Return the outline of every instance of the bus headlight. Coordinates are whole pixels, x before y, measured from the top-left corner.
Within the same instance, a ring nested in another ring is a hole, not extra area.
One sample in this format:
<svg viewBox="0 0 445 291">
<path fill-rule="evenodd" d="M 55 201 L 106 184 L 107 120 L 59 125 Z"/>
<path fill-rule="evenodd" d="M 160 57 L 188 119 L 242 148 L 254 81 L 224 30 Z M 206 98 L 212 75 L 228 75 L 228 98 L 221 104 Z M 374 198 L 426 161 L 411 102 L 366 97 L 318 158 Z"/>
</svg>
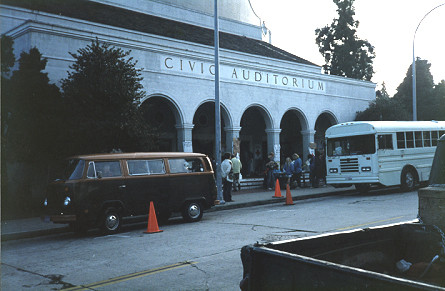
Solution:
<svg viewBox="0 0 445 291">
<path fill-rule="evenodd" d="M 329 171 L 329 173 L 338 173 L 338 169 L 336 168 L 330 168 Z"/>
<path fill-rule="evenodd" d="M 64 201 L 64 205 L 67 206 L 71 203 L 71 200 L 69 196 L 67 196 Z"/>
<path fill-rule="evenodd" d="M 363 172 L 370 172 L 371 171 L 371 167 L 362 167 L 361 170 Z"/>
</svg>

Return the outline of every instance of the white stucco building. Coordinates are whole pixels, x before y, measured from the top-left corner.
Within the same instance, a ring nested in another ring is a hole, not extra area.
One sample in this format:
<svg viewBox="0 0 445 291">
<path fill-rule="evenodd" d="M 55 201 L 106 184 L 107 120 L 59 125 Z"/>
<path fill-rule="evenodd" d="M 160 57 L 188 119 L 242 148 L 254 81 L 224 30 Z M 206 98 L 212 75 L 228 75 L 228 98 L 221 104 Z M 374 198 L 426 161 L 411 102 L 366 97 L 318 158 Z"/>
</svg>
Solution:
<svg viewBox="0 0 445 291">
<path fill-rule="evenodd" d="M 151 105 L 152 111 L 147 118 L 158 123 L 162 131 L 161 140 L 161 150 L 172 151 L 194 151 L 214 155 L 214 91 L 213 1 L 203 0 L 100 0 L 96 1 L 76 0 L 58 1 L 4 0 L 0 7 L 1 33 L 13 37 L 16 57 L 22 52 L 36 46 L 48 61 L 46 70 L 53 83 L 60 84 L 60 80 L 67 77 L 67 72 L 73 60 L 69 53 L 85 47 L 95 39 L 132 52 L 132 56 L 143 70 L 143 85 L 147 95 L 141 106 Z M 243 161 L 251 160 L 255 153 L 263 157 L 273 150 L 281 160 L 295 152 L 306 156 L 309 144 L 314 141 L 321 147 L 326 128 L 337 123 L 353 120 L 357 111 L 366 109 L 375 96 L 375 83 L 322 74 L 320 67 L 263 41 L 261 27 L 247 0 L 220 0 L 220 87 L 223 151 L 239 150 Z"/>
</svg>

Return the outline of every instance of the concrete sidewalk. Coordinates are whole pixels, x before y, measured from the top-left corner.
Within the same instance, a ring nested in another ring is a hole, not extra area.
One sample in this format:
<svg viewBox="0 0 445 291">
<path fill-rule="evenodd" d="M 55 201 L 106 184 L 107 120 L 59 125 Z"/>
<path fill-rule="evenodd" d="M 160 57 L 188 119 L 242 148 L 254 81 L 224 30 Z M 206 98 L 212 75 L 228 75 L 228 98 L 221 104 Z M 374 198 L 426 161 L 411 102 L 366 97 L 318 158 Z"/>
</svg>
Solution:
<svg viewBox="0 0 445 291">
<path fill-rule="evenodd" d="M 7 220 L 1 222 L 1 240 L 3 241 L 35 237 L 66 232 L 70 231 L 67 225 L 63 224 L 55 224 L 51 222 L 45 222 L 38 218 L 26 218 L 28 219 Z M 240 208 L 275 203 L 285 203 L 286 195 L 286 190 L 281 190 L 281 194 L 282 198 L 275 198 L 275 192 L 261 189 L 251 189 L 247 190 L 243 190 L 232 193 L 232 198 L 235 202 L 227 202 L 221 205 L 216 205 L 210 209 L 206 210 L 205 212 L 219 211 L 223 210 Z M 291 194 L 294 201 L 322 197 L 355 191 L 355 187 L 341 188 L 336 188 L 328 186 L 316 188 L 300 188 L 291 190 Z"/>
</svg>

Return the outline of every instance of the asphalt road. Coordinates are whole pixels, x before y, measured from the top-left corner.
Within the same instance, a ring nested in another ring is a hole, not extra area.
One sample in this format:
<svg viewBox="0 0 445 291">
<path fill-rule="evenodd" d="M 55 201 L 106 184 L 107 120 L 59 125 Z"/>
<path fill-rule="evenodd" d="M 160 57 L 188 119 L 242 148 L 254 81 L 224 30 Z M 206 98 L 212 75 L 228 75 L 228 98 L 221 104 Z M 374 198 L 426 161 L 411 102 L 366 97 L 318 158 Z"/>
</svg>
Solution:
<svg viewBox="0 0 445 291">
<path fill-rule="evenodd" d="M 65 288 L 72 290 L 239 290 L 238 285 L 242 277 L 242 264 L 240 258 L 240 250 L 242 246 L 258 242 L 262 243 L 319 234 L 400 222 L 415 219 L 418 211 L 418 203 L 417 192 L 401 193 L 396 190 L 379 190 L 365 195 L 351 194 L 299 201 L 292 205 L 275 204 L 206 213 L 202 221 L 197 223 L 184 223 L 181 219 L 173 220 L 166 225 L 160 227 L 164 232 L 144 235 L 146 224 L 126 227 L 121 233 L 111 236 L 103 236 L 94 231 L 80 237 L 70 233 L 37 238 L 2 242 L 1 290 L 57 290 Z"/>
</svg>

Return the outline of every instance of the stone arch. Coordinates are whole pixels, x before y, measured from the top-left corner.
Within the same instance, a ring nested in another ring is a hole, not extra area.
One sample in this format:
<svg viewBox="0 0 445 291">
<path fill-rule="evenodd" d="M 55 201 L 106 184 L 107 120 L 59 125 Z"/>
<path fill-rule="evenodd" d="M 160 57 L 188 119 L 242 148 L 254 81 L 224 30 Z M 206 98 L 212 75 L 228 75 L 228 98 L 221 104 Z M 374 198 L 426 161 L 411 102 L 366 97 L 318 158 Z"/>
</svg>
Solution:
<svg viewBox="0 0 445 291">
<path fill-rule="evenodd" d="M 291 157 L 293 153 L 297 153 L 301 156 L 304 156 L 306 146 L 304 140 L 303 132 L 307 132 L 309 127 L 307 118 L 304 113 L 300 109 L 296 108 L 289 108 L 283 115 L 281 119 L 280 126 L 281 130 L 280 134 L 280 138 L 281 154 L 280 160 L 284 163 L 286 157 Z"/>
<path fill-rule="evenodd" d="M 143 99 L 139 107 L 142 110 L 143 116 L 147 123 L 155 129 L 159 137 L 158 144 L 158 151 L 178 151 L 182 150 L 178 145 L 178 137 L 177 128 L 182 126 L 184 124 L 182 111 L 176 102 L 171 98 L 162 94 L 151 94 L 151 95 Z"/>
<path fill-rule="evenodd" d="M 264 167 L 264 162 L 267 158 L 267 154 L 271 147 L 268 141 L 268 133 L 265 131 L 273 129 L 273 120 L 269 111 L 263 106 L 259 104 L 251 104 L 245 108 L 240 120 L 240 125 L 241 129 L 239 134 L 240 146 L 240 159 L 244 166 L 243 167 L 242 172 L 245 177 L 260 177 L 263 175 Z"/>
<path fill-rule="evenodd" d="M 215 105 L 214 100 L 210 99 L 201 101 L 195 110 L 193 121 L 192 139 L 193 151 L 203 153 L 211 157 L 215 157 Z M 226 145 L 226 140 L 225 127 L 231 127 L 232 123 L 232 119 L 226 106 L 221 103 L 220 107 L 221 129 L 221 144 Z M 222 147 L 222 151 L 226 151 L 228 150 Z"/>
<path fill-rule="evenodd" d="M 332 112 L 328 110 L 323 110 L 317 118 L 314 128 L 315 132 L 314 137 L 314 141 L 316 145 L 318 150 L 324 150 L 325 146 L 325 133 L 327 129 L 329 127 L 338 123 L 338 121 L 336 117 Z"/>
</svg>

